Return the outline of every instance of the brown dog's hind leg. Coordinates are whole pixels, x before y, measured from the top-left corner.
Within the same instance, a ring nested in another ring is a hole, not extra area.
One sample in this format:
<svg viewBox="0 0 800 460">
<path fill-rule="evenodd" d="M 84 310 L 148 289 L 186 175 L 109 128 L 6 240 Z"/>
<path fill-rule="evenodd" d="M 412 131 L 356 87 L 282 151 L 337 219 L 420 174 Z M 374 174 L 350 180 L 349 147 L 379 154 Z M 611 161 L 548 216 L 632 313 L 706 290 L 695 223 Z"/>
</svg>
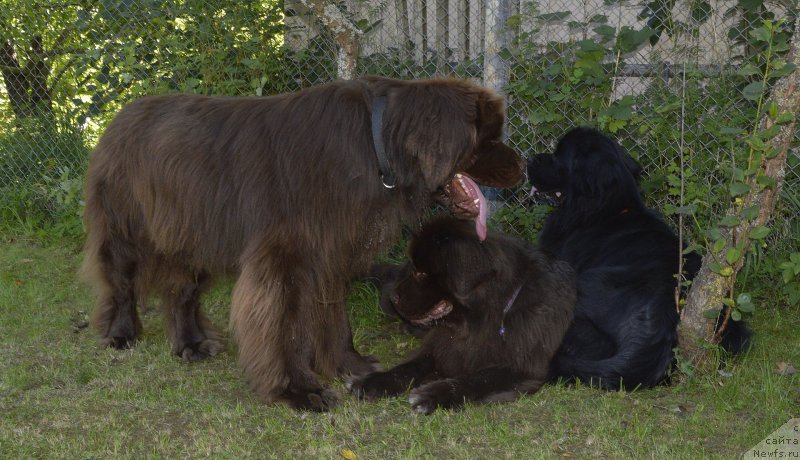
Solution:
<svg viewBox="0 0 800 460">
<path fill-rule="evenodd" d="M 138 266 L 138 254 L 132 244 L 116 239 L 108 239 L 102 243 L 96 253 L 91 254 L 93 264 L 97 264 L 93 281 L 101 294 L 92 314 L 92 324 L 100 335 L 100 341 L 102 345 L 122 349 L 131 347 L 141 333 L 142 325 L 136 310 L 137 305 L 135 279 Z"/>
</svg>

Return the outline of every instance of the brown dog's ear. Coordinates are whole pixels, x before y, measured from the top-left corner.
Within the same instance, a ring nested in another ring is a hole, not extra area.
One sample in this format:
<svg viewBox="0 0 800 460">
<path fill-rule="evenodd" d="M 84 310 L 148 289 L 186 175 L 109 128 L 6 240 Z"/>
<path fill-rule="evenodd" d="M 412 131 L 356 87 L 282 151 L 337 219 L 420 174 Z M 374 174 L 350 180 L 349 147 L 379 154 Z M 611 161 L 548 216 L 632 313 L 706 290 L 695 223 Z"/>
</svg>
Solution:
<svg viewBox="0 0 800 460">
<path fill-rule="evenodd" d="M 516 186 L 523 180 L 524 161 L 520 155 L 502 142 L 488 142 L 478 147 L 476 162 L 464 171 L 480 184 L 493 187 L 504 188 Z"/>
<path fill-rule="evenodd" d="M 520 155 L 502 142 L 504 115 L 505 106 L 502 97 L 488 90 L 478 93 L 477 102 L 476 139 L 475 162 L 464 171 L 478 182 L 484 185 L 502 188 L 518 185 L 523 179 L 524 161 Z"/>
</svg>

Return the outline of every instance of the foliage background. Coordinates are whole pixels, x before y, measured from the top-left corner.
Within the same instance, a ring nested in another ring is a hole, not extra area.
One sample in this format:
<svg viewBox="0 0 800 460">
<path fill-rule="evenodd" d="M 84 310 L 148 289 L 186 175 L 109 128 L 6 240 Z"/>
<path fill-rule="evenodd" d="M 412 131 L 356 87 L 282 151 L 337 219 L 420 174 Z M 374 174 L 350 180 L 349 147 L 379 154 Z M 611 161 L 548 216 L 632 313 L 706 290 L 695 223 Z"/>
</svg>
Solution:
<svg viewBox="0 0 800 460">
<path fill-rule="evenodd" d="M 753 121 L 756 108 L 751 85 L 761 75 L 741 70 L 758 65 L 759 46 L 752 33 L 767 19 L 787 18 L 780 29 L 785 43 L 798 7 L 789 0 L 734 0 L 723 2 L 660 0 L 645 1 L 597 0 L 466 2 L 466 9 L 452 10 L 454 2 L 413 0 L 370 2 L 351 0 L 335 4 L 361 31 L 362 52 L 356 72 L 410 78 L 450 75 L 475 79 L 506 93 L 509 141 L 525 155 L 550 151 L 556 139 L 573 125 L 592 124 L 613 133 L 645 167 L 644 187 L 653 204 L 670 215 L 693 214 L 684 225 L 696 239 L 701 229 L 728 205 L 733 171 L 746 151 L 743 133 Z M 0 0 L 0 184 L 3 218 L 26 222 L 47 216 L 58 222 L 76 213 L 66 207 L 79 200 L 78 189 L 89 151 L 107 122 L 125 102 L 145 94 L 172 92 L 238 95 L 265 95 L 294 90 L 336 79 L 336 45 L 329 32 L 297 1 L 122 0 L 60 1 Z M 790 156 L 785 187 L 773 240 L 786 247 L 797 247 L 800 223 L 785 218 L 800 212 L 800 164 L 796 149 Z M 511 205 L 497 216 L 498 225 L 520 234 L 528 233 L 532 207 L 521 190 L 501 194 L 498 202 Z M 493 23 L 499 24 L 500 48 L 496 56 L 488 56 L 481 47 Z M 490 57 L 502 59 L 502 75 L 488 75 L 485 62 Z M 686 190 L 682 201 L 678 189 L 682 169 Z"/>
<path fill-rule="evenodd" d="M 430 418 L 414 417 L 402 397 L 368 404 L 347 397 L 335 413 L 310 416 L 279 407 L 264 407 L 245 386 L 231 349 L 206 362 L 183 366 L 171 354 L 155 309 L 144 308 L 145 336 L 133 351 L 99 349 L 86 323 L 92 296 L 74 280 L 80 256 L 83 171 L 90 151 L 105 125 L 124 103 L 144 94 L 175 92 L 261 96 L 293 90 L 336 79 L 336 41 L 299 2 L 267 0 L 0 0 L 0 413 L 0 451 L 14 457 L 108 458 L 179 457 L 474 458 L 612 457 L 729 458 L 744 451 L 794 415 L 800 405 L 797 377 L 786 370 L 800 361 L 797 341 L 800 261 L 800 160 L 796 146 L 789 154 L 786 182 L 770 235 L 750 254 L 739 278 L 761 308 L 749 322 L 757 332 L 755 349 L 712 376 L 676 375 L 686 384 L 633 393 L 599 393 L 593 389 L 548 385 L 538 395 L 509 404 L 467 408 L 463 413 L 438 412 Z M 771 69 L 772 80 L 756 85 L 766 69 L 763 20 L 787 19 L 774 29 L 772 57 L 780 61 L 798 8 L 794 0 L 545 0 L 539 1 L 351 0 L 331 2 L 362 31 L 357 72 L 413 79 L 445 74 L 468 78 L 499 88 L 508 99 L 508 140 L 525 155 L 550 151 L 558 137 L 574 125 L 591 124 L 613 133 L 646 170 L 642 185 L 651 203 L 684 229 L 690 242 L 706 247 L 707 231 L 737 197 L 731 191 L 747 155 L 746 130 L 758 123 L 757 96 L 768 94 L 774 79 L 794 68 Z M 377 312 L 375 293 L 358 284 L 351 299 L 356 347 L 390 365 L 398 362 L 416 344 Z M 523 188 L 496 195 L 495 226 L 532 239 L 548 208 L 529 201 Z M 487 74 L 483 47 L 488 23 L 500 23 L 502 75 Z M 203 301 L 217 325 L 225 324 L 230 286 L 222 285 Z"/>
</svg>

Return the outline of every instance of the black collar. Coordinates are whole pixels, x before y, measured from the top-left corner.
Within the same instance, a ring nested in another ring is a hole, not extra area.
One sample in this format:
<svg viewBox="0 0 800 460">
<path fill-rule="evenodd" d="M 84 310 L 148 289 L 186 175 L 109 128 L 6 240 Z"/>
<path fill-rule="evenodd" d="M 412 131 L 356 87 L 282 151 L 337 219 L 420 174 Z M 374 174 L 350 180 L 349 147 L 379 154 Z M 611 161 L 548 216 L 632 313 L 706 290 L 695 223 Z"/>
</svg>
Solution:
<svg viewBox="0 0 800 460">
<path fill-rule="evenodd" d="M 373 99 L 371 123 L 373 141 L 376 155 L 378 162 L 382 182 L 385 188 L 390 189 L 396 187 L 396 179 L 393 173 L 387 158 L 384 145 L 382 131 L 383 114 L 386 106 L 386 96 L 378 96 Z"/>
</svg>

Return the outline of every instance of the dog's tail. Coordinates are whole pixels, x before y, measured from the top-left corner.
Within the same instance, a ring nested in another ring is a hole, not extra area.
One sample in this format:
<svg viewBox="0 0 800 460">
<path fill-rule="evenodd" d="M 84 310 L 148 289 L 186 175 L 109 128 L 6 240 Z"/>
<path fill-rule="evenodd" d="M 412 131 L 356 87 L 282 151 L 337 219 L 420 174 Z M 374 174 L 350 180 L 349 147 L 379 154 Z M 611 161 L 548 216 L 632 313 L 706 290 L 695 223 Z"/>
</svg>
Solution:
<svg viewBox="0 0 800 460">
<path fill-rule="evenodd" d="M 667 378 L 667 372 L 672 361 L 673 355 L 671 348 L 665 344 L 659 347 L 648 346 L 649 351 L 641 350 L 637 351 L 627 350 L 619 352 L 607 358 L 597 360 L 565 354 L 558 354 L 551 364 L 551 378 L 561 378 L 569 382 L 579 381 L 584 384 L 612 391 L 623 389 L 628 391 L 656 386 Z"/>
<path fill-rule="evenodd" d="M 731 354 L 738 354 L 748 350 L 752 343 L 752 331 L 743 320 L 735 321 L 730 319 L 720 339 L 720 346 Z M 727 313 L 726 311 L 728 307 L 724 307 L 723 311 L 718 317 L 715 329 L 718 330 L 723 320 Z"/>
<path fill-rule="evenodd" d="M 561 349 L 551 364 L 551 378 L 560 378 L 570 381 L 580 380 L 582 383 L 612 391 L 622 388 L 629 390 L 652 387 L 668 379 L 668 371 L 674 360 L 672 341 L 665 340 L 658 344 L 646 345 L 641 340 L 637 346 L 625 347 L 604 357 L 578 356 Z M 720 346 L 731 354 L 737 354 L 745 351 L 751 346 L 753 333 L 744 321 L 736 321 L 730 320 L 721 338 Z M 607 337 L 599 335 L 592 337 L 591 330 L 582 328 L 583 339 L 589 339 L 597 345 L 592 350 L 601 353 L 609 349 Z M 721 325 L 723 314 L 717 320 L 717 329 Z"/>
</svg>

